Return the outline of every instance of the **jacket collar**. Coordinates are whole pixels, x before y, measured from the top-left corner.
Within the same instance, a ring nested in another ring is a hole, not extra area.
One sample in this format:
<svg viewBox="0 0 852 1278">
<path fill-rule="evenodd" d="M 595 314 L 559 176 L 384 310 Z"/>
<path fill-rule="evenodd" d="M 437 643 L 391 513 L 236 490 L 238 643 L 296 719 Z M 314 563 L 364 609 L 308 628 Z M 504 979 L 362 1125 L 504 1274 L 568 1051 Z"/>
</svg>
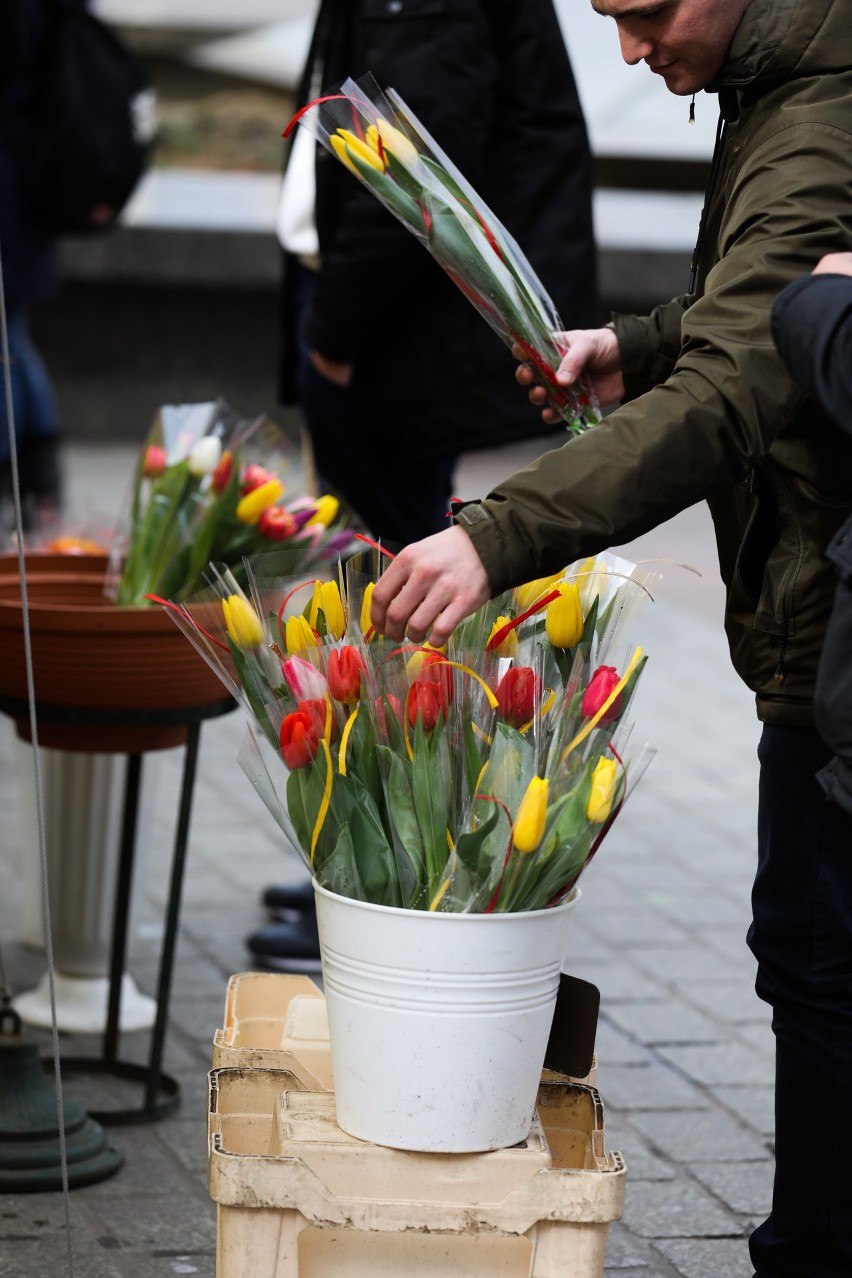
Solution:
<svg viewBox="0 0 852 1278">
<path fill-rule="evenodd" d="M 793 77 L 804 55 L 831 10 L 833 0 L 751 0 L 735 33 L 724 64 L 715 80 L 707 86 L 707 92 L 719 92 L 721 108 L 727 119 L 738 116 L 738 99 L 743 90 L 757 81 L 768 83 L 780 81 Z"/>
</svg>

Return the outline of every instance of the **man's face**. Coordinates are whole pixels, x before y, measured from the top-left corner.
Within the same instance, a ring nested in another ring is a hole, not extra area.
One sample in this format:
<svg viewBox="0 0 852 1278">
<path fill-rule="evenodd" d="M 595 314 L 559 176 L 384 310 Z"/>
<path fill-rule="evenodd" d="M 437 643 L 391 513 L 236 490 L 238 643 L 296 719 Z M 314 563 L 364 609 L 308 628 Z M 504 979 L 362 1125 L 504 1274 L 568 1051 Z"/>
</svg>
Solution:
<svg viewBox="0 0 852 1278">
<path fill-rule="evenodd" d="M 591 0 L 595 11 L 616 20 L 623 59 L 632 65 L 644 60 L 653 72 L 662 76 L 669 91 L 677 95 L 690 95 L 702 89 L 715 78 L 722 65 L 733 35 L 750 0 Z"/>
</svg>

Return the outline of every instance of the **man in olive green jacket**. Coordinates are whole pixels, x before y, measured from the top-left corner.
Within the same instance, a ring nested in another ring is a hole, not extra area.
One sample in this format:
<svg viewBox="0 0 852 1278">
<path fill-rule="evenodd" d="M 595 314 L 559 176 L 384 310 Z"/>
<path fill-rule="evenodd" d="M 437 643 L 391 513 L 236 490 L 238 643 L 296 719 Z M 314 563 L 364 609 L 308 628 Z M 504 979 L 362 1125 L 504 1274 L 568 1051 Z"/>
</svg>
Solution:
<svg viewBox="0 0 852 1278">
<path fill-rule="evenodd" d="M 848 2 L 814 0 L 591 0 L 596 10 L 615 19 L 626 62 L 645 61 L 678 96 L 704 89 L 719 93 L 720 127 L 688 293 L 643 318 L 616 316 L 611 327 L 571 332 L 559 376 L 566 386 L 585 372 L 604 404 L 622 402 L 602 423 L 455 512 L 455 526 L 402 551 L 373 591 L 373 621 L 381 633 L 441 645 L 463 617 L 503 589 L 559 570 L 566 562 L 626 542 L 703 498 L 711 505 L 727 599 L 725 622 L 734 666 L 755 694 L 762 730 L 758 869 L 749 942 L 758 960 L 758 993 L 772 1004 L 776 1040 L 776 1179 L 772 1214 L 751 1239 L 756 1278 L 848 1278 L 852 1271 L 852 1183 L 844 1163 L 852 1139 L 852 818 L 827 802 L 814 777 L 830 756 L 813 727 L 813 690 L 835 583 L 823 550 L 852 509 L 852 446 L 794 384 L 771 341 L 770 309 L 777 292 L 828 252 L 852 249 L 852 25 Z M 803 1085 L 820 1098 L 819 1126 L 831 1135 L 814 1146 L 814 1116 L 801 1101 Z M 517 380 L 531 385 L 532 370 L 522 365 Z M 531 389 L 532 402 L 544 404 L 543 390 Z"/>
</svg>

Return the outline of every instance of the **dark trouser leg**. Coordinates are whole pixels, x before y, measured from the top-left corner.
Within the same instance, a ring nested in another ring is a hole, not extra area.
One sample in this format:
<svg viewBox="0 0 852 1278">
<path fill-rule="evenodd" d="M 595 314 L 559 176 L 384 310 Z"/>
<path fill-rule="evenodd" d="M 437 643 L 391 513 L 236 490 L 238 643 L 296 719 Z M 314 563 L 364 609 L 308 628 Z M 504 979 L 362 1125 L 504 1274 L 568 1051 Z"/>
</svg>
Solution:
<svg viewBox="0 0 852 1278">
<path fill-rule="evenodd" d="M 403 450 L 374 442 L 378 435 L 383 441 L 393 437 L 387 422 L 377 423 L 363 394 L 333 384 L 316 372 L 303 345 L 299 356 L 299 401 L 310 437 L 318 476 L 332 486 L 357 513 L 374 536 L 403 545 L 441 530 L 451 524 L 448 515 L 455 456 L 443 456 L 410 461 Z M 299 279 L 299 310 L 304 316 L 313 291 L 315 276 L 303 268 Z M 417 422 L 401 423 L 399 438 L 404 444 L 407 432 L 417 431 Z"/>
<path fill-rule="evenodd" d="M 748 942 L 758 961 L 757 994 L 772 1006 L 776 1049 L 776 1169 L 772 1213 L 751 1237 L 751 1258 L 758 1278 L 848 1278 L 852 1273 L 852 1181 L 847 1164 L 852 1143 L 852 819 L 826 797 L 814 776 L 830 755 L 815 731 L 764 727 L 760 745 L 759 859 L 753 894 L 753 921 Z"/>
<path fill-rule="evenodd" d="M 19 313 L 9 317 L 8 331 L 13 411 L 15 426 L 17 461 L 24 530 L 46 526 L 56 516 L 62 503 L 62 481 L 61 454 L 57 425 L 57 413 L 52 383 L 43 359 L 31 339 L 26 315 Z M 12 470 L 9 449 L 5 390 L 0 362 L 0 525 L 11 527 L 14 521 Z"/>
</svg>

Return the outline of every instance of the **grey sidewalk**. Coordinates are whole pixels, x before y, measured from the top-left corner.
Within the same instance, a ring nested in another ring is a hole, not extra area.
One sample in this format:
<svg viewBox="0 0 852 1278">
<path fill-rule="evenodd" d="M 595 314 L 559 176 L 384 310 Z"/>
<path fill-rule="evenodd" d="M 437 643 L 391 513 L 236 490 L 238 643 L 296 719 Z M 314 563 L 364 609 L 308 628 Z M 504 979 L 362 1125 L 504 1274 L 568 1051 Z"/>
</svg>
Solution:
<svg viewBox="0 0 852 1278">
<path fill-rule="evenodd" d="M 651 655 L 637 703 L 637 734 L 657 747 L 658 755 L 583 880 L 583 900 L 573 916 L 569 968 L 601 988 L 598 1083 L 606 1108 L 608 1147 L 623 1151 L 628 1168 L 624 1220 L 611 1228 L 606 1274 L 664 1278 L 751 1278 L 745 1239 L 769 1207 L 771 1183 L 773 1053 L 768 1012 L 753 995 L 754 965 L 745 943 L 755 839 L 757 725 L 749 695 L 730 670 L 721 623 L 721 588 L 715 577 L 707 516 L 697 507 L 631 547 L 628 554 L 691 563 L 703 577 L 666 565 L 662 584 L 637 625 L 637 638 Z M 302 875 L 296 859 L 281 850 L 276 826 L 234 761 L 243 730 L 240 711 L 203 726 L 164 1068 L 183 1084 L 183 1104 L 176 1114 L 158 1123 L 114 1129 L 127 1163 L 113 1179 L 71 1193 L 74 1273 L 91 1278 L 161 1278 L 176 1274 L 214 1275 L 215 1214 L 205 1186 L 205 1076 L 230 974 L 250 967 L 242 938 L 262 921 L 257 902 L 264 885 Z M 37 856 L 17 835 L 18 798 L 11 727 L 0 718 L 0 798 L 6 818 L 0 830 L 0 933 L 10 985 L 17 993 L 36 983 L 44 960 L 19 943 L 23 858 Z M 161 755 L 153 836 L 147 858 L 130 968 L 143 990 L 154 991 L 182 752 L 170 751 Z M 57 1194 L 0 1196 L 0 1277 L 57 1278 L 65 1272 L 62 1198 Z M 97 494 L 123 495 L 132 449 L 76 447 L 69 452 L 72 492 L 83 504 Z M 520 463 L 525 449 L 466 458 L 456 482 L 460 495 L 471 495 Z M 121 1055 L 144 1060 L 149 1036 L 141 1032 L 124 1037 Z M 62 1051 L 98 1053 L 98 1041 L 68 1038 Z M 69 1095 L 82 1084 L 68 1077 Z"/>
</svg>

